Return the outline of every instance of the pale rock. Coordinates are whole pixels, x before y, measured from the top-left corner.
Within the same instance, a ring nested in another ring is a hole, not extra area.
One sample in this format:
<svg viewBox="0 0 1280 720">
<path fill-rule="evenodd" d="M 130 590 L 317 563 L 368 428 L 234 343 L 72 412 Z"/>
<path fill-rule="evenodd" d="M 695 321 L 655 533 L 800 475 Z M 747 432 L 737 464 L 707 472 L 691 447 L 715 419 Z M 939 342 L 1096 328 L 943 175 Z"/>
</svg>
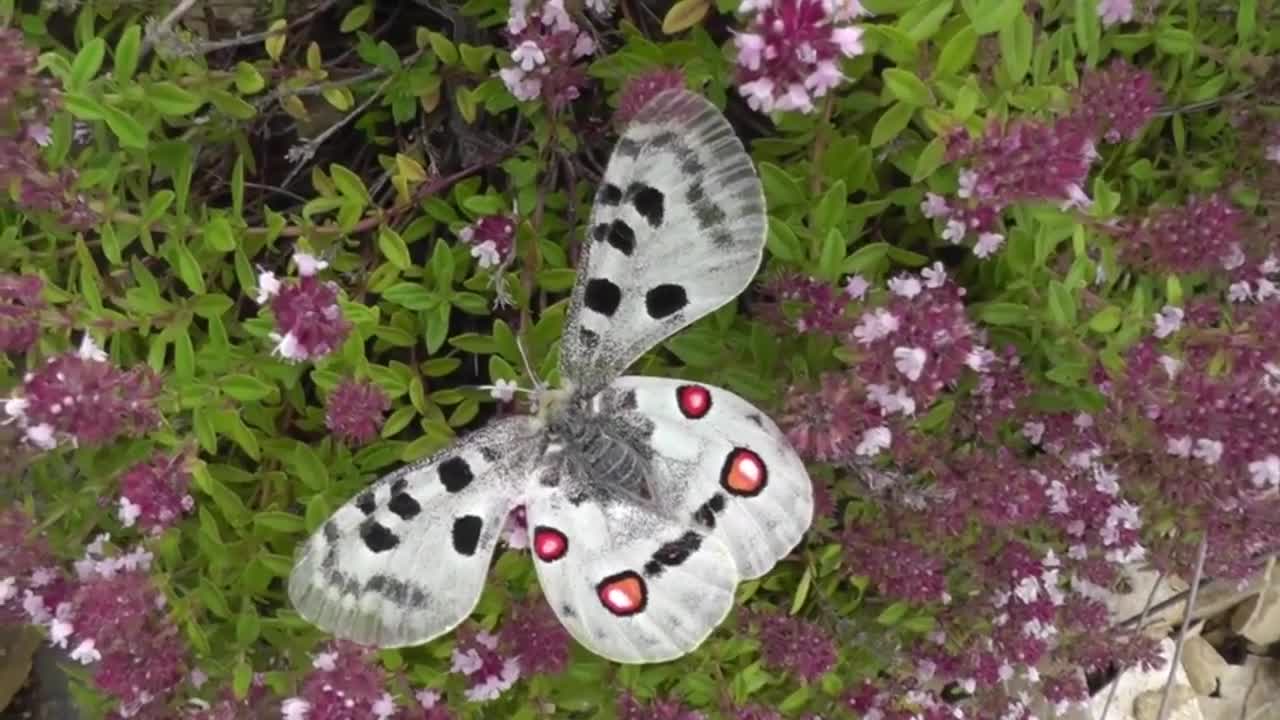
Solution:
<svg viewBox="0 0 1280 720">
<path fill-rule="evenodd" d="M 1216 691 L 1228 665 L 1213 646 L 1203 636 L 1186 637 L 1183 649 L 1181 661 L 1191 686 L 1198 694 L 1208 696 Z"/>
</svg>

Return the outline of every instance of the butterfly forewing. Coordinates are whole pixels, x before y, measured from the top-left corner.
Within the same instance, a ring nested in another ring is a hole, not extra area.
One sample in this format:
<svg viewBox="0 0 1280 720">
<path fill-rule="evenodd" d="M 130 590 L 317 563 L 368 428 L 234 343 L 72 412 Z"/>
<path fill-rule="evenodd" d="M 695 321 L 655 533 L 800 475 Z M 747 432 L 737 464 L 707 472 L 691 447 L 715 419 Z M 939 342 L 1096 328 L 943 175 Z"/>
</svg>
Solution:
<svg viewBox="0 0 1280 720">
<path fill-rule="evenodd" d="M 684 91 L 668 91 L 656 97 L 638 113 L 618 141 L 595 199 L 562 340 L 561 372 L 584 394 L 593 394 L 622 372 L 642 354 L 679 329 L 732 300 L 747 286 L 760 264 L 767 231 L 762 187 L 743 145 L 721 113 L 705 99 Z"/>
<path fill-rule="evenodd" d="M 426 461 L 385 476 L 335 512 L 303 545 L 289 580 L 288 592 L 294 608 L 307 620 L 338 637 L 370 645 L 393 647 L 423 643 L 452 629 L 472 612 L 481 594 L 495 545 L 508 512 L 519 502 L 536 465 L 543 430 L 532 417 L 501 419 L 470 435 Z"/>
</svg>

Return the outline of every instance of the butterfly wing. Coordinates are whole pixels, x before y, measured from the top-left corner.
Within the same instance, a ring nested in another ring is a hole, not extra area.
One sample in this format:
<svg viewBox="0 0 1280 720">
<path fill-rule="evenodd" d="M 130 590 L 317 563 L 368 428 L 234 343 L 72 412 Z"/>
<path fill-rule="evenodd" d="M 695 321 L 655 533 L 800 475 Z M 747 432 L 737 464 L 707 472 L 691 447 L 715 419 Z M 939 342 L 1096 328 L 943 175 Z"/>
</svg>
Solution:
<svg viewBox="0 0 1280 720">
<path fill-rule="evenodd" d="M 617 501 L 572 501 L 572 494 L 557 488 L 535 490 L 527 511 L 531 550 L 543 593 L 561 622 L 580 643 L 599 656 L 621 663 L 656 663 L 680 657 L 697 648 L 724 619 L 732 606 L 738 575 L 729 549 L 707 532 L 648 511 L 643 505 Z"/>
<path fill-rule="evenodd" d="M 367 645 L 394 647 L 419 644 L 450 631 L 470 614 L 479 599 L 504 519 L 521 500 L 534 470 L 546 434 L 541 424 L 528 416 L 497 420 L 430 458 L 383 477 L 339 509 L 302 545 L 287 587 L 293 606 L 305 619 L 336 636 Z"/>
<path fill-rule="evenodd" d="M 632 407 L 643 423 L 653 423 L 648 443 L 652 450 L 650 481 L 653 502 L 675 521 L 686 521 L 723 542 L 729 548 L 742 579 L 761 577 L 795 548 L 813 521 L 813 488 L 805 466 L 780 430 L 766 415 L 738 395 L 715 386 L 674 379 L 624 375 L 605 391 L 625 396 L 603 403 L 611 407 Z"/>
<path fill-rule="evenodd" d="M 733 299 L 746 287 L 760 265 L 767 232 L 762 186 L 741 142 L 717 107 L 698 96 L 679 89 L 659 94 L 638 113 L 617 143 L 594 203 L 565 326 L 561 359 L 562 374 L 584 395 L 595 394 L 645 352 L 676 331 Z"/>
</svg>

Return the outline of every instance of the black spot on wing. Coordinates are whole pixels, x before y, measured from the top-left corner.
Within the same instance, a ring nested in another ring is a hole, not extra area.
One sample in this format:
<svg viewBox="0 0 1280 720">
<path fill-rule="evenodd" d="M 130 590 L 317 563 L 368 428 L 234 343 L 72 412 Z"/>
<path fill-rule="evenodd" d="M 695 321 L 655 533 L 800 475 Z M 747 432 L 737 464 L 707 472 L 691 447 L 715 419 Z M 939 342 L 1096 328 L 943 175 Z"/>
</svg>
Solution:
<svg viewBox="0 0 1280 720">
<path fill-rule="evenodd" d="M 684 286 L 673 284 L 663 284 L 650 289 L 645 296 L 646 310 L 653 319 L 661 319 L 669 316 L 688 306 L 688 296 Z"/>
<path fill-rule="evenodd" d="M 406 493 L 403 492 L 393 495 L 388 505 L 389 509 L 403 520 L 410 520 L 421 512 L 421 506 L 413 497 Z"/>
<path fill-rule="evenodd" d="M 387 527 L 370 518 L 360 525 L 360 535 L 366 546 L 371 552 L 378 553 L 387 551 L 397 546 L 400 539 Z"/>
<path fill-rule="evenodd" d="M 438 466 L 438 472 L 441 482 L 449 493 L 456 493 L 462 491 L 475 479 L 469 464 L 465 459 L 459 456 L 455 456 L 444 461 Z"/>
<path fill-rule="evenodd" d="M 356 504 L 357 508 L 366 516 L 370 515 L 376 510 L 376 506 L 373 491 L 366 491 L 357 497 Z"/>
<path fill-rule="evenodd" d="M 703 538 L 699 533 L 692 531 L 686 531 L 681 537 L 676 540 L 665 543 L 653 554 L 652 559 L 665 566 L 672 567 L 682 565 L 700 546 Z"/>
<path fill-rule="evenodd" d="M 391 494 L 393 495 L 398 494 L 404 491 L 408 483 L 406 478 L 400 477 L 391 485 Z"/>
<path fill-rule="evenodd" d="M 480 447 L 479 451 L 483 459 L 487 462 L 493 463 L 499 459 L 500 455 L 497 449 L 492 446 L 485 445 Z"/>
<path fill-rule="evenodd" d="M 724 494 L 720 492 L 716 492 L 713 496 L 700 506 L 693 516 L 695 520 L 705 526 L 713 529 L 716 525 L 717 515 L 725 509 L 726 501 Z"/>
<path fill-rule="evenodd" d="M 605 278 L 593 278 L 587 282 L 584 298 L 585 305 L 592 310 L 607 317 L 611 317 L 617 310 L 621 301 L 621 290 L 618 285 Z"/>
<path fill-rule="evenodd" d="M 581 328 L 579 331 L 579 340 L 583 347 L 589 350 L 594 349 L 598 344 L 599 340 L 599 336 L 596 332 L 586 328 Z"/>
<path fill-rule="evenodd" d="M 681 170 L 687 175 L 696 177 L 702 175 L 706 169 L 705 165 L 701 162 L 695 154 L 687 154 L 681 158 L 680 163 Z"/>
<path fill-rule="evenodd" d="M 632 138 L 624 136 L 617 143 L 614 150 L 614 155 L 633 159 L 639 155 L 643 146 L 642 143 Z"/>
<path fill-rule="evenodd" d="M 656 228 L 662 224 L 664 213 L 664 194 L 656 188 L 640 183 L 633 183 L 628 189 L 627 194 L 636 210 L 648 223 L 651 227 Z"/>
<path fill-rule="evenodd" d="M 679 144 L 679 137 L 673 132 L 669 131 L 658 133 L 651 137 L 648 143 L 654 150 L 663 150 Z"/>
<path fill-rule="evenodd" d="M 617 219 L 608 224 L 601 223 L 593 228 L 592 233 L 593 239 L 598 242 L 607 242 L 624 255 L 629 256 L 635 251 L 635 235 L 632 229 L 621 219 Z"/>
<path fill-rule="evenodd" d="M 717 248 L 723 250 L 728 249 L 735 244 L 735 239 L 732 233 L 722 227 L 712 234 L 713 245 Z"/>
<path fill-rule="evenodd" d="M 323 535 L 326 540 L 331 543 L 335 542 L 339 537 L 339 531 L 336 524 L 331 519 L 323 524 Z"/>
<path fill-rule="evenodd" d="M 571 618 L 576 616 L 576 614 L 572 607 L 564 603 L 561 608 L 561 613 L 564 617 Z"/>
<path fill-rule="evenodd" d="M 473 515 L 465 515 L 455 519 L 452 530 L 452 541 L 454 549 L 460 554 L 467 556 L 475 555 L 483 526 L 483 521 L 480 517 Z"/>
<path fill-rule="evenodd" d="M 623 193 L 619 187 L 610 183 L 606 183 L 600 189 L 597 196 L 597 203 L 604 205 L 616 206 L 622 201 Z"/>
</svg>

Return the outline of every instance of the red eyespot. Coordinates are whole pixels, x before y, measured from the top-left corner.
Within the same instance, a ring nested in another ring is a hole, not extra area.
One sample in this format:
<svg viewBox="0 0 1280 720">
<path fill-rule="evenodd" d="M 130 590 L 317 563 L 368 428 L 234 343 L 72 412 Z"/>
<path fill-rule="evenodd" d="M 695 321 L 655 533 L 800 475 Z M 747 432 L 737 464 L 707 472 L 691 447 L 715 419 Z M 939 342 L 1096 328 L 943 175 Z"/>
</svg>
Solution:
<svg viewBox="0 0 1280 720">
<path fill-rule="evenodd" d="M 568 539 L 561 531 L 545 526 L 537 526 L 534 531 L 532 546 L 537 557 L 545 562 L 551 562 L 559 559 L 566 554 L 568 546 Z"/>
<path fill-rule="evenodd" d="M 641 576 L 632 571 L 625 571 L 606 578 L 597 585 L 597 592 L 601 603 L 612 613 L 618 616 L 630 616 L 643 611 L 647 603 L 647 588 Z"/>
<path fill-rule="evenodd" d="M 743 496 L 754 496 L 759 494 L 767 484 L 767 466 L 758 454 L 748 449 L 739 447 L 731 451 L 727 456 L 721 474 L 721 486 L 734 495 Z"/>
<path fill-rule="evenodd" d="M 682 385 L 677 388 L 677 395 L 678 407 L 684 416 L 691 419 L 700 419 L 708 413 L 712 405 L 710 391 L 702 385 Z"/>
</svg>

